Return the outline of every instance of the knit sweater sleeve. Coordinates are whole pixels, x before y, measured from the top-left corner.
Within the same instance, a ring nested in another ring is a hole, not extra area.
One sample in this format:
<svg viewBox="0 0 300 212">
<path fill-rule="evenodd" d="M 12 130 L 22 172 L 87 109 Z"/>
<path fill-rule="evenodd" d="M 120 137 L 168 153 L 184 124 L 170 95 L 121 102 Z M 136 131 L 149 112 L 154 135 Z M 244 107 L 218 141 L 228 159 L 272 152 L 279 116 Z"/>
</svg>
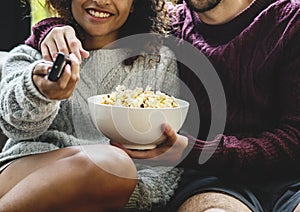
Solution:
<svg viewBox="0 0 300 212">
<path fill-rule="evenodd" d="M 0 122 L 2 130 L 7 136 L 16 140 L 28 139 L 36 137 L 42 134 L 47 129 L 58 112 L 59 106 L 59 101 L 53 101 L 46 98 L 38 91 L 33 82 L 32 77 L 32 71 L 35 65 L 39 62 L 41 62 L 41 54 L 37 51 L 26 45 L 21 45 L 11 51 L 3 67 L 2 79 L 0 85 L 0 115 L 1 117 Z"/>
<path fill-rule="evenodd" d="M 61 18 L 58 18 L 54 17 L 52 18 L 48 18 L 44 19 L 37 23 L 32 27 L 32 33 L 30 37 L 25 41 L 25 44 L 30 46 L 40 51 L 41 49 L 41 43 L 42 43 L 44 39 L 51 30 L 56 27 L 64 26 L 66 25 Z"/>
<path fill-rule="evenodd" d="M 138 174 L 138 181 L 137 185 L 130 198 L 126 206 L 127 209 L 132 209 L 129 211 L 151 211 L 158 207 L 164 207 L 174 194 L 175 190 L 178 186 L 179 181 L 183 172 L 182 169 L 167 167 L 151 167 L 137 164 Z"/>
</svg>

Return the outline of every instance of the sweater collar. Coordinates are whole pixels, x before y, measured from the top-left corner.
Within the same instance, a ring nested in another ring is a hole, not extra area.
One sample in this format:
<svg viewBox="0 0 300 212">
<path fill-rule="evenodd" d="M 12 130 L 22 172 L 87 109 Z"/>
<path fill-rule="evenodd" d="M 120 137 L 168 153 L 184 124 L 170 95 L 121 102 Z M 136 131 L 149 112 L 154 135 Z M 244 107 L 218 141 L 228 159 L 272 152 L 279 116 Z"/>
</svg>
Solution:
<svg viewBox="0 0 300 212">
<path fill-rule="evenodd" d="M 210 25 L 203 22 L 199 19 L 197 12 L 188 10 L 191 17 L 197 29 L 208 42 L 212 44 L 222 44 L 226 43 L 242 32 L 246 27 L 250 25 L 257 16 L 269 5 L 278 0 L 254 0 L 246 9 L 233 19 L 226 23 L 218 25 Z"/>
</svg>

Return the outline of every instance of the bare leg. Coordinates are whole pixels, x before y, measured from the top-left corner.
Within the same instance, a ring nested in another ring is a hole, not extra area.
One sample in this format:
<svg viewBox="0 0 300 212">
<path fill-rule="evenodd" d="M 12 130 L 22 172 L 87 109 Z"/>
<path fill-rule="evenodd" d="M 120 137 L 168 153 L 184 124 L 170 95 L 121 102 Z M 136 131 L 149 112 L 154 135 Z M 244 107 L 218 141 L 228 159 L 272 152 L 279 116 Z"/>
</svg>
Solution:
<svg viewBox="0 0 300 212">
<path fill-rule="evenodd" d="M 131 159 L 121 150 L 109 145 L 95 145 L 86 147 L 88 151 L 92 147 L 98 154 L 96 155 L 88 154 L 79 147 L 71 147 L 31 156 L 28 156 L 17 160 L 4 170 L 0 175 L 0 211 L 103 211 L 123 208 L 127 202 L 136 184 L 136 169 Z M 101 168 L 102 163 L 107 170 L 115 168 L 117 170 L 113 174 Z M 126 169 L 126 174 L 122 173 Z"/>
<path fill-rule="evenodd" d="M 186 200 L 180 207 L 178 211 L 179 212 L 187 212 L 191 211 L 204 212 L 251 212 L 251 210 L 244 204 L 232 196 L 221 193 L 213 192 L 205 192 L 207 193 L 203 193 L 195 195 Z"/>
<path fill-rule="evenodd" d="M 300 204 L 299 202 L 297 206 L 294 211 L 295 212 L 300 212 Z"/>
</svg>

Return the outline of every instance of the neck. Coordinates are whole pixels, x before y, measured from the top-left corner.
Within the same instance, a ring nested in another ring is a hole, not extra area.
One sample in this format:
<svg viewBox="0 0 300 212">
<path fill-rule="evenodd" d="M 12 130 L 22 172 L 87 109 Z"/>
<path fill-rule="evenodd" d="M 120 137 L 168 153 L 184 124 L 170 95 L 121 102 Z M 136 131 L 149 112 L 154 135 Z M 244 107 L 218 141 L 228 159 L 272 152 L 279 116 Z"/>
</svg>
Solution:
<svg viewBox="0 0 300 212">
<path fill-rule="evenodd" d="M 250 5 L 253 0 L 222 0 L 217 6 L 212 9 L 208 11 L 203 12 L 199 12 L 198 14 L 201 21 L 207 24 L 214 25 L 222 24 L 226 23 L 230 21 L 238 15 L 245 9 Z"/>
<path fill-rule="evenodd" d="M 94 37 L 87 35 L 85 40 L 83 41 L 83 45 L 86 50 L 90 50 L 105 49 L 110 49 L 115 48 L 113 42 L 116 41 L 116 37 Z"/>
</svg>

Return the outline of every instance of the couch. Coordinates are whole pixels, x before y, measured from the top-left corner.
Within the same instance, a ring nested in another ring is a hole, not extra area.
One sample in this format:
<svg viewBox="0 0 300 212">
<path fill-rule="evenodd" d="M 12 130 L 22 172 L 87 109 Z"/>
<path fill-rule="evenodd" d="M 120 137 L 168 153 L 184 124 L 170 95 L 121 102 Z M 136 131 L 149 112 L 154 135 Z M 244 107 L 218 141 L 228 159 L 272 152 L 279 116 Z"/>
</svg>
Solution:
<svg viewBox="0 0 300 212">
<path fill-rule="evenodd" d="M 1 80 L 2 67 L 4 60 L 5 62 L 6 57 L 8 54 L 8 52 L 2 51 L 0 51 L 0 78 Z M 0 150 L 2 149 L 7 139 L 7 138 L 2 132 L 0 128 Z"/>
</svg>

